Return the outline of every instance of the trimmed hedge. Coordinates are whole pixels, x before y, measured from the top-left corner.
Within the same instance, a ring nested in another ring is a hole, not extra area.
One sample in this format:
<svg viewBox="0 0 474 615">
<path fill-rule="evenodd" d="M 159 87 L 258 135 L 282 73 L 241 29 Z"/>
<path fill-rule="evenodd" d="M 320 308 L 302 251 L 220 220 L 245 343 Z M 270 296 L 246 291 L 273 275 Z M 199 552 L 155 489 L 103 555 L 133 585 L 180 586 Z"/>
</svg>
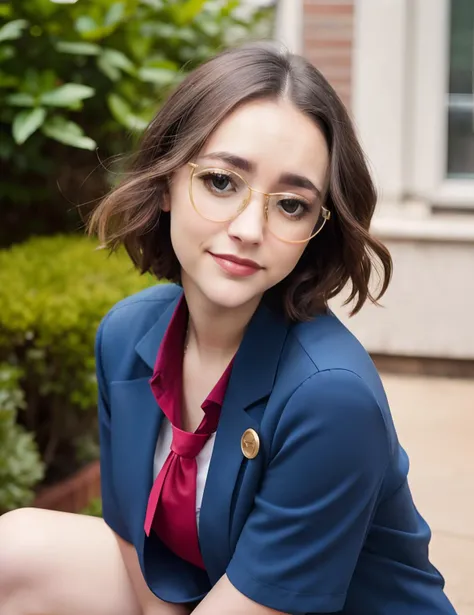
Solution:
<svg viewBox="0 0 474 615">
<path fill-rule="evenodd" d="M 102 317 L 119 300 L 157 282 L 150 276 L 139 276 L 124 252 L 110 255 L 98 249 L 95 241 L 85 237 L 58 236 L 49 238 L 37 238 L 0 252 L 0 364 L 14 372 L 16 381 L 9 377 L 10 399 L 13 391 L 16 397 L 17 425 L 0 432 L 0 452 L 12 446 L 18 430 L 23 428 L 34 435 L 46 472 L 46 483 L 53 482 L 70 474 L 87 462 L 98 457 L 96 410 L 97 385 L 95 376 L 94 341 L 97 327 Z M 12 497 L 4 495 L 18 482 L 18 472 L 11 469 L 5 473 L 0 459 L 0 510 L 26 504 L 31 494 L 18 493 Z M 23 445 L 29 449 L 26 474 L 31 473 L 32 483 L 41 478 L 41 469 L 35 456 L 33 442 Z M 0 413 L 5 411 L 0 394 Z"/>
</svg>

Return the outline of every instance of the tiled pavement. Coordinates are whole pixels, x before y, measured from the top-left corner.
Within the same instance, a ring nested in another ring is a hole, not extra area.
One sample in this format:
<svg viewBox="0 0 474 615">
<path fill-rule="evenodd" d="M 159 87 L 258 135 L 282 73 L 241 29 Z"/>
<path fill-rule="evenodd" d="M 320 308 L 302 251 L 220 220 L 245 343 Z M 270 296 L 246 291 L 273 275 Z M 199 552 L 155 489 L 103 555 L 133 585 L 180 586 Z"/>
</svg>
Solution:
<svg viewBox="0 0 474 615">
<path fill-rule="evenodd" d="M 399 376 L 383 374 L 383 379 L 401 443 L 410 456 L 411 464 L 409 479 L 418 509 L 430 525 L 433 532 L 431 560 L 446 578 L 446 592 L 456 608 L 458 615 L 474 615 L 474 381 L 411 376 Z"/>
</svg>

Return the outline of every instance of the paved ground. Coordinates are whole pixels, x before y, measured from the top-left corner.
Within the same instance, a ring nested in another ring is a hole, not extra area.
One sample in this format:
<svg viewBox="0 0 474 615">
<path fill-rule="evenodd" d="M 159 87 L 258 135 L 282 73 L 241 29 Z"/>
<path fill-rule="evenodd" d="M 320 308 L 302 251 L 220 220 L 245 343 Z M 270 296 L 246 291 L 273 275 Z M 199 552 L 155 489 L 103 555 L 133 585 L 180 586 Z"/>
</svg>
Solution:
<svg viewBox="0 0 474 615">
<path fill-rule="evenodd" d="M 418 509 L 431 526 L 433 533 L 431 559 L 446 578 L 446 592 L 456 608 L 458 615 L 474 615 L 474 381 L 391 375 L 384 374 L 383 378 L 400 440 L 411 458 L 410 483 Z"/>
</svg>

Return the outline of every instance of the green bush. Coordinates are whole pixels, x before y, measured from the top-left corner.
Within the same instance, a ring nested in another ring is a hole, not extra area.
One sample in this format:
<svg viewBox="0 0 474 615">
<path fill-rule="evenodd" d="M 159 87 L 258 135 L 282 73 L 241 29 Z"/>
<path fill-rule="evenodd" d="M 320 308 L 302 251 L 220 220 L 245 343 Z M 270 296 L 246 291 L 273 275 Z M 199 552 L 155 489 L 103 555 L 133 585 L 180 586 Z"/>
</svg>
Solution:
<svg viewBox="0 0 474 615">
<path fill-rule="evenodd" d="M 81 511 L 81 514 L 98 517 L 102 517 L 102 503 L 101 498 L 93 498 L 86 507 L 86 508 Z"/>
<path fill-rule="evenodd" d="M 0 4 L 0 162 L 4 169 L 0 192 L 1 211 L 0 246 L 28 237 L 32 233 L 52 233 L 76 228 L 79 223 L 75 205 L 95 199 L 106 190 L 106 181 L 102 161 L 130 149 L 131 143 L 150 120 L 169 90 L 179 82 L 188 71 L 223 47 L 251 38 L 269 36 L 271 29 L 271 10 L 262 9 L 243 12 L 240 0 L 81 0 L 75 3 L 60 3 L 53 0 L 17 0 Z"/>
<path fill-rule="evenodd" d="M 21 506 L 29 505 L 33 498 L 33 487 L 43 478 L 44 468 L 33 435 L 29 433 L 21 426 L 16 423 L 18 411 L 25 408 L 24 394 L 20 387 L 21 370 L 4 363 L 0 364 L 0 513 Z"/>
<path fill-rule="evenodd" d="M 19 408 L 18 424 L 33 433 L 46 469 L 46 482 L 53 482 L 64 477 L 98 456 L 96 410 L 96 386 L 94 352 L 95 333 L 102 316 L 119 300 L 157 282 L 150 276 L 138 276 L 124 252 L 109 256 L 91 239 L 75 236 L 59 236 L 50 238 L 37 238 L 0 252 L 0 364 L 8 364 L 15 372 L 17 380 L 1 388 L 6 390 L 0 409 L 10 417 L 5 433 L 0 439 L 1 455 L 4 446 L 26 450 L 30 458 L 24 460 L 30 472 L 34 450 L 30 439 L 15 440 L 21 427 L 12 425 L 15 408 Z M 18 459 L 7 472 L 7 487 L 3 483 L 0 457 L 0 509 L 6 492 L 11 489 L 21 468 L 15 469 Z M 40 474 L 32 474 L 27 480 L 40 478 Z"/>
</svg>

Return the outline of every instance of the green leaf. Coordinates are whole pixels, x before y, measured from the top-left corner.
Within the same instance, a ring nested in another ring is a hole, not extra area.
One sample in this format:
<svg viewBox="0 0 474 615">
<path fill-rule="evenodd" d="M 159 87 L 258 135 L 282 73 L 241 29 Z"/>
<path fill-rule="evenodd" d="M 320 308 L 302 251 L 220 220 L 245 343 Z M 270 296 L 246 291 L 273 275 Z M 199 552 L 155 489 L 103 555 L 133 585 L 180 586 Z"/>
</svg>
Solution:
<svg viewBox="0 0 474 615">
<path fill-rule="evenodd" d="M 156 56 L 150 56 L 146 63 L 146 67 L 160 68 L 164 68 L 178 72 L 180 69 L 180 64 L 168 58 L 164 58 L 161 54 Z"/>
<path fill-rule="evenodd" d="M 111 80 L 116 81 L 120 78 L 121 74 L 120 69 L 130 74 L 135 74 L 135 67 L 131 60 L 123 53 L 114 49 L 105 49 L 97 61 L 98 66 Z"/>
<path fill-rule="evenodd" d="M 108 27 L 116 24 L 121 21 L 125 13 L 125 7 L 123 3 L 118 2 L 114 2 L 107 13 L 104 20 L 104 25 Z"/>
<path fill-rule="evenodd" d="M 228 0 L 225 6 L 221 8 L 221 16 L 224 17 L 229 17 L 235 9 L 239 7 L 240 5 L 240 0 Z"/>
<path fill-rule="evenodd" d="M 104 58 L 108 64 L 126 72 L 134 72 L 134 65 L 132 61 L 122 52 L 115 49 L 107 48 L 102 51 L 102 58 Z"/>
<path fill-rule="evenodd" d="M 97 65 L 100 70 L 112 81 L 116 81 L 120 79 L 121 73 L 119 69 L 109 63 L 105 57 L 101 56 L 97 59 Z"/>
<path fill-rule="evenodd" d="M 17 114 L 13 120 L 12 129 L 13 138 L 17 144 L 22 144 L 42 125 L 46 117 L 46 109 L 39 107 L 38 108 L 23 111 Z"/>
<path fill-rule="evenodd" d="M 75 24 L 75 28 L 79 33 L 83 34 L 87 34 L 94 31 L 98 28 L 98 25 L 93 18 L 87 15 L 82 15 L 76 20 Z"/>
<path fill-rule="evenodd" d="M 206 21 L 201 24 L 201 28 L 204 33 L 209 37 L 216 37 L 218 36 L 221 29 L 221 25 L 218 23 L 214 21 Z"/>
<path fill-rule="evenodd" d="M 147 122 L 135 114 L 133 112 L 129 104 L 123 98 L 116 94 L 110 94 L 107 100 L 110 109 L 115 119 L 123 126 L 131 130 L 143 131 L 147 126 Z"/>
<path fill-rule="evenodd" d="M 95 90 L 91 87 L 79 84 L 69 83 L 48 92 L 43 93 L 40 99 L 42 103 L 49 106 L 68 107 L 84 99 L 92 97 L 95 93 Z"/>
<path fill-rule="evenodd" d="M 163 0 L 140 0 L 140 3 L 149 7 L 157 11 L 159 11 L 163 9 L 164 8 L 164 4 Z"/>
<path fill-rule="evenodd" d="M 172 8 L 177 25 L 183 25 L 190 24 L 200 12 L 208 0 L 186 0 L 186 1 L 177 3 L 176 5 L 172 6 Z"/>
<path fill-rule="evenodd" d="M 59 52 L 77 55 L 85 55 L 92 56 L 100 54 L 100 46 L 92 43 L 85 42 L 81 42 L 59 41 L 56 46 L 56 48 Z"/>
<path fill-rule="evenodd" d="M 35 99 L 32 95 L 25 93 L 20 92 L 9 95 L 5 98 L 6 102 L 11 105 L 16 106 L 31 107 L 35 106 Z"/>
<path fill-rule="evenodd" d="M 142 37 L 156 37 L 162 39 L 174 38 L 177 34 L 177 30 L 175 25 L 161 21 L 149 20 L 150 21 L 145 21 L 140 25 L 140 29 Z"/>
<path fill-rule="evenodd" d="M 22 35 L 22 31 L 28 26 L 28 22 L 23 19 L 18 19 L 6 23 L 5 25 L 0 28 L 0 42 L 7 40 L 13 40 L 18 39 Z"/>
<path fill-rule="evenodd" d="M 93 150 L 97 147 L 95 141 L 88 137 L 84 136 L 82 128 L 74 122 L 66 120 L 66 119 L 60 116 L 56 116 L 44 123 L 41 130 L 45 135 L 62 143 L 68 145 L 82 149 Z"/>
<path fill-rule="evenodd" d="M 145 82 L 149 82 L 157 84 L 161 86 L 169 85 L 175 81 L 176 75 L 176 71 L 164 68 L 143 67 L 138 70 L 138 75 L 141 80 Z"/>
</svg>

